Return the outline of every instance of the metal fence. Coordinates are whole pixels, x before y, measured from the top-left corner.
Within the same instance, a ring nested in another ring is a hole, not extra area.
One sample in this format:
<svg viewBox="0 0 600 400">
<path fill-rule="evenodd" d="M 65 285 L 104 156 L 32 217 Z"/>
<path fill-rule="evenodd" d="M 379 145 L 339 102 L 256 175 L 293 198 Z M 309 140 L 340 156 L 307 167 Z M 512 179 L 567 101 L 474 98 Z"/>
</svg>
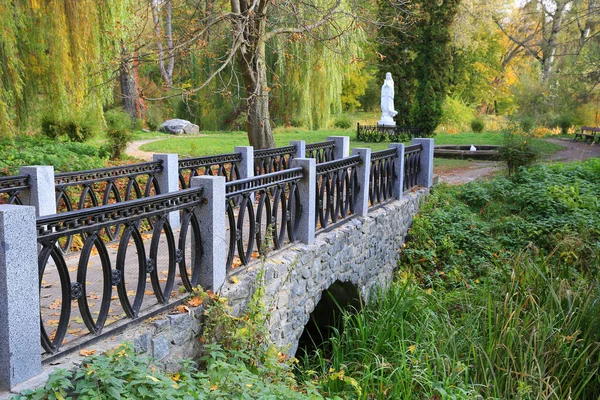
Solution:
<svg viewBox="0 0 600 400">
<path fill-rule="evenodd" d="M 297 150 L 297 144 L 288 146 L 270 149 L 254 150 L 254 176 L 257 176 L 285 170 L 288 169 Z"/>
<path fill-rule="evenodd" d="M 377 205 L 393 198 L 393 185 L 396 178 L 396 165 L 398 153 L 395 147 L 377 152 L 371 154 L 370 176 L 369 185 L 369 202 L 371 206 Z"/>
<path fill-rule="evenodd" d="M 301 210 L 300 201 L 297 188 L 297 182 L 303 178 L 303 168 L 292 168 L 286 170 L 232 182 L 226 183 L 226 195 L 227 203 L 226 214 L 228 231 L 228 252 L 226 266 L 227 272 L 240 265 L 247 265 L 251 259 L 265 254 L 268 250 L 281 248 L 284 243 L 295 241 Z"/>
<path fill-rule="evenodd" d="M 317 164 L 328 162 L 334 160 L 335 141 L 326 141 L 324 142 L 315 143 L 311 144 L 307 144 L 305 148 L 306 158 L 315 158 Z"/>
<path fill-rule="evenodd" d="M 418 177 L 421 171 L 421 159 L 423 148 L 422 144 L 418 144 L 405 147 L 404 158 L 404 190 L 408 190 L 418 185 Z"/>
<path fill-rule="evenodd" d="M 191 177 L 204 175 L 211 176 L 224 176 L 228 182 L 240 179 L 240 172 L 239 168 L 243 156 L 239 153 L 232 153 L 230 154 L 225 154 L 193 158 L 182 159 L 178 161 L 178 165 L 179 185 L 181 189 L 190 188 Z"/>
<path fill-rule="evenodd" d="M 421 133 L 421 129 L 417 127 L 405 126 L 393 126 L 395 127 L 378 125 L 362 125 L 357 122 L 357 140 L 360 141 L 371 142 L 392 141 L 403 142 L 418 137 Z"/>
<path fill-rule="evenodd" d="M 21 197 L 21 193 L 25 190 L 29 190 L 29 177 L 26 175 L 21 175 L 17 176 L 12 176 L 0 177 L 0 204 L 11 204 L 22 205 Z"/>
<path fill-rule="evenodd" d="M 107 325 L 126 318 L 137 318 L 144 306 L 166 305 L 180 292 L 173 287 L 178 286 L 190 291 L 196 286 L 200 271 L 201 237 L 199 224 L 194 212 L 202 205 L 202 189 L 188 189 L 177 192 L 43 217 L 37 218 L 37 238 L 39 245 L 40 306 L 42 347 L 49 354 L 58 352 L 63 345 L 87 333 L 98 335 Z M 60 249 L 61 243 L 73 237 L 79 237 L 83 245 L 80 251 L 66 256 Z M 178 237 L 169 224 L 167 216 L 172 211 L 180 211 L 183 221 Z M 120 241 L 111 245 L 109 232 L 116 229 L 120 232 Z M 152 221 L 154 229 L 150 228 L 148 221 Z M 77 308 L 72 307 L 76 302 Z"/>
<path fill-rule="evenodd" d="M 317 179 L 316 200 L 316 215 L 315 222 L 317 229 L 324 229 L 329 225 L 345 219 L 354 213 L 354 206 L 356 198 L 358 184 L 357 169 L 360 162 L 360 156 L 352 156 L 344 159 L 328 162 L 317 165 L 316 170 Z"/>
</svg>

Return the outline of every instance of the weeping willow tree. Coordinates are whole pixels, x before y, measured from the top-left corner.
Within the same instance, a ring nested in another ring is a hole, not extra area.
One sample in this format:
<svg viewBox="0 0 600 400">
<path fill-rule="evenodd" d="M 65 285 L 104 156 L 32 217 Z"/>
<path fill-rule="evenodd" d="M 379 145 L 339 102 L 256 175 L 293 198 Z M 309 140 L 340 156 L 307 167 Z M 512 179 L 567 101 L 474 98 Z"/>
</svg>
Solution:
<svg viewBox="0 0 600 400">
<path fill-rule="evenodd" d="M 89 0 L 8 0 L 0 4 L 0 27 L 3 33 L 0 39 L 0 80 L 2 87 L 0 98 L 0 127 L 4 133 L 12 130 L 36 127 L 42 115 L 58 119 L 70 119 L 85 118 L 102 121 L 102 106 L 112 101 L 115 63 L 119 49 L 115 44 L 123 35 L 130 14 L 129 1 L 107 0 L 100 2 Z"/>
<path fill-rule="evenodd" d="M 363 39 L 361 31 L 355 31 L 354 35 L 349 35 L 340 40 L 332 48 L 322 41 L 313 39 L 309 37 L 302 37 L 289 40 L 284 37 L 277 38 L 268 59 L 272 71 L 270 79 L 272 116 L 274 120 L 286 125 L 302 125 L 314 130 L 326 127 L 331 114 L 340 112 L 342 107 L 341 102 L 342 81 L 345 74 L 349 72 L 351 67 L 351 60 L 356 58 L 361 52 L 359 44 Z"/>
</svg>

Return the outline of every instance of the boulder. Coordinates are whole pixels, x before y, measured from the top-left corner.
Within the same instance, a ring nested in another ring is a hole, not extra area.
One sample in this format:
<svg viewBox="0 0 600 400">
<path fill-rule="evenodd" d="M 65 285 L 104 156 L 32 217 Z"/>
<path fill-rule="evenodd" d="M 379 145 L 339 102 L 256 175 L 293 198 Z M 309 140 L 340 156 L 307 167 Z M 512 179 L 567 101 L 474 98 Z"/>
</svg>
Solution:
<svg viewBox="0 0 600 400">
<path fill-rule="evenodd" d="M 195 134 L 199 133 L 199 126 L 192 123 L 186 120 L 180 119 L 173 119 L 165 121 L 159 128 L 159 131 L 171 134 Z"/>
</svg>

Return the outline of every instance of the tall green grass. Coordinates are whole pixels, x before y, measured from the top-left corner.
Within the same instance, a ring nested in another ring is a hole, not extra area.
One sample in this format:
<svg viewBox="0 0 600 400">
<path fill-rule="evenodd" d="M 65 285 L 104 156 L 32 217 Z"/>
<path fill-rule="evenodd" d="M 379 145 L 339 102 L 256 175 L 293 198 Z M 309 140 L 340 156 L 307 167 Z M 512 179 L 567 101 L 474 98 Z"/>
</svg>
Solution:
<svg viewBox="0 0 600 400">
<path fill-rule="evenodd" d="M 560 279 L 544 259 L 524 252 L 494 283 L 455 289 L 425 290 L 409 277 L 394 283 L 390 290 L 356 314 L 345 315 L 343 333 L 331 339 L 328 359 L 319 351 L 301 361 L 304 379 L 317 383 L 323 395 L 362 399 L 408 399 L 431 398 L 454 399 L 489 398 L 502 399 L 514 398 L 525 399 L 596 399 L 600 394 L 600 323 L 599 319 L 600 295 L 597 285 L 582 279 L 572 280 Z"/>
</svg>

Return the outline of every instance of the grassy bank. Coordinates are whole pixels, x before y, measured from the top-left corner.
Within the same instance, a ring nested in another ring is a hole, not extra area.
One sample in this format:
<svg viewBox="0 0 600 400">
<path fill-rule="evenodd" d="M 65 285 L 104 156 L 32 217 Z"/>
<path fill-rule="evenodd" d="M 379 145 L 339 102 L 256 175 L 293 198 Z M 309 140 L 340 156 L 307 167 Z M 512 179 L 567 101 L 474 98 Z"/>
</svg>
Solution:
<svg viewBox="0 0 600 400">
<path fill-rule="evenodd" d="M 228 153 L 232 152 L 234 146 L 248 146 L 248 140 L 245 132 L 202 132 L 200 136 L 192 137 L 169 137 L 162 140 L 146 144 L 140 148 L 144 151 L 177 153 L 181 156 L 187 157 Z M 343 130 L 339 129 L 316 131 L 310 131 L 292 128 L 278 129 L 274 136 L 277 146 L 287 146 L 291 140 L 304 140 L 308 143 L 312 143 L 325 141 L 328 136 L 351 136 L 351 148 L 368 147 L 376 151 L 388 148 L 390 144 L 382 142 L 360 142 L 355 140 L 356 133 L 354 129 Z M 486 144 L 501 145 L 505 142 L 502 133 L 493 132 L 477 134 L 470 133 L 456 134 L 438 134 L 435 138 L 435 144 L 479 145 Z M 550 153 L 560 150 L 561 146 L 536 139 L 532 139 L 537 147 L 544 153 Z"/>
<path fill-rule="evenodd" d="M 316 385 L 324 395 L 363 399 L 417 399 L 421 398 L 460 399 L 490 398 L 547 399 L 596 399 L 600 394 L 600 291 L 597 279 L 600 262 L 600 159 L 585 162 L 532 168 L 511 179 L 499 178 L 490 182 L 436 188 L 415 220 L 397 278 L 390 290 L 357 314 L 344 316 L 342 333 L 334 336 L 322 351 L 302 359 L 301 377 Z"/>
</svg>

